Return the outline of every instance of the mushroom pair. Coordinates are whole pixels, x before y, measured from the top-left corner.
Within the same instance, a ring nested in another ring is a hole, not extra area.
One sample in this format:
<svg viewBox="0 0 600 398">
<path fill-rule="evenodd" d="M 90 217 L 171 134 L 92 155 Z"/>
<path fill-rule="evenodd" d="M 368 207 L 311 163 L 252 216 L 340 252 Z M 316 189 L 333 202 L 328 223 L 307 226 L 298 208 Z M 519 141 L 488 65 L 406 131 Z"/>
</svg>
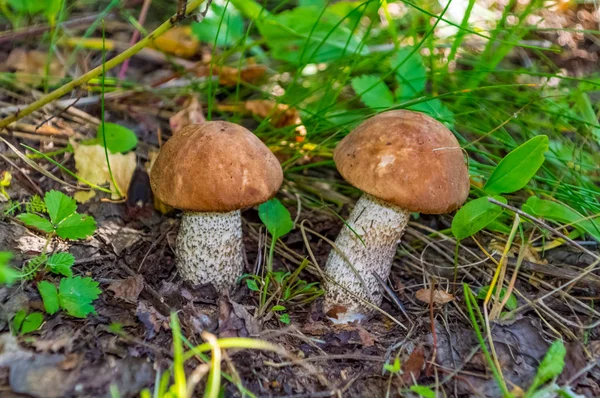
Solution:
<svg viewBox="0 0 600 398">
<path fill-rule="evenodd" d="M 183 127 L 161 149 L 151 171 L 151 186 L 154 193 L 161 201 L 173 207 L 184 211 L 176 244 L 177 266 L 182 278 L 196 284 L 212 284 L 218 291 L 232 286 L 243 272 L 244 258 L 241 214 L 240 210 L 266 201 L 275 195 L 283 180 L 282 169 L 276 157 L 255 135 L 243 127 L 229 122 L 215 121 Z"/>
<path fill-rule="evenodd" d="M 424 114 L 405 110 L 397 110 L 382 113 L 362 123 L 339 143 L 334 153 L 334 161 L 339 172 L 348 182 L 363 192 L 345 225 L 342 229 L 329 256 L 325 269 L 328 279 L 325 283 L 325 310 L 332 322 L 345 323 L 362 319 L 371 309 L 358 298 L 379 306 L 383 296 L 375 272 L 383 281 L 388 278 L 398 244 L 412 212 L 428 214 L 441 214 L 451 212 L 463 204 L 469 193 L 469 177 L 462 151 L 455 137 L 443 124 Z"/>
</svg>

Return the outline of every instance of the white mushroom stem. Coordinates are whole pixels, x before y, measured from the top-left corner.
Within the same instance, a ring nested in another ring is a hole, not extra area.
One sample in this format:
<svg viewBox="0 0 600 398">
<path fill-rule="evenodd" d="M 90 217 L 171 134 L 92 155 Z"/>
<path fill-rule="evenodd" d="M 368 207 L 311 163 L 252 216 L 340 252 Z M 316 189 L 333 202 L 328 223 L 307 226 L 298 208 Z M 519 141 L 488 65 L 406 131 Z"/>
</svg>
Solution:
<svg viewBox="0 0 600 398">
<path fill-rule="evenodd" d="M 357 203 L 348 220 L 335 241 L 336 247 L 331 250 L 324 272 L 336 283 L 325 281 L 325 311 L 332 321 L 338 323 L 347 323 L 364 318 L 372 309 L 353 296 L 355 296 L 379 306 L 383 296 L 378 282 L 373 272 L 377 273 L 384 282 L 388 278 L 397 247 L 410 215 L 408 211 L 364 193 Z"/>
<path fill-rule="evenodd" d="M 222 213 L 216 212 L 184 212 L 177 239 L 176 252 L 178 269 L 182 277 L 194 284 L 212 284 L 218 291 L 231 287 L 243 272 L 244 256 L 244 250 L 242 238 L 242 224 L 240 210 Z"/>
</svg>

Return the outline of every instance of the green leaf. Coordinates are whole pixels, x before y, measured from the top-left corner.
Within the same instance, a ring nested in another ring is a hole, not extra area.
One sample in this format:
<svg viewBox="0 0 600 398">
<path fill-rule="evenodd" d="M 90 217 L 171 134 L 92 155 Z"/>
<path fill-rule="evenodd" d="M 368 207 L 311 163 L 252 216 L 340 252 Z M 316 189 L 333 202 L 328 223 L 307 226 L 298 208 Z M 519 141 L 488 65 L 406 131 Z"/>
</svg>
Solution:
<svg viewBox="0 0 600 398">
<path fill-rule="evenodd" d="M 370 75 L 365 75 L 363 76 L 353 78 L 351 82 L 352 87 L 363 103 L 370 108 L 375 109 L 383 109 L 391 107 L 394 105 L 394 101 L 393 94 L 383 81 L 378 76 Z"/>
<path fill-rule="evenodd" d="M 368 53 L 367 47 L 363 45 L 361 36 L 356 31 L 352 32 L 347 21 L 342 21 L 342 17 L 327 10 L 323 14 L 318 7 L 298 7 L 275 15 L 269 14 L 256 21 L 258 28 L 271 50 L 271 54 L 274 58 L 286 61 L 296 65 L 305 65 L 311 63 L 329 62 L 357 54 L 363 55 Z"/>
<path fill-rule="evenodd" d="M 454 236 L 459 240 L 469 237 L 481 230 L 493 221 L 503 212 L 503 208 L 488 201 L 488 197 L 482 197 L 469 202 L 459 210 L 454 217 L 451 228 Z M 506 199 L 500 196 L 494 196 L 493 198 L 505 204 L 507 203 Z"/>
<path fill-rule="evenodd" d="M 58 225 L 56 232 L 58 236 L 64 239 L 83 239 L 92 235 L 96 229 L 96 223 L 93 217 L 88 216 L 75 213 L 64 220 Z"/>
<path fill-rule="evenodd" d="M 418 385 L 411 385 L 410 390 L 414 392 L 420 396 L 426 398 L 436 398 L 436 392 L 427 387 Z"/>
<path fill-rule="evenodd" d="M 89 314 L 95 312 L 92 302 L 96 299 L 102 291 L 97 287 L 99 283 L 88 277 L 84 278 L 78 277 L 64 278 L 60 281 L 59 292 L 59 299 L 60 307 L 73 317 L 84 318 Z"/>
<path fill-rule="evenodd" d="M 206 15 L 201 22 L 193 22 L 191 25 L 193 34 L 201 41 L 211 45 L 215 43 L 215 37 L 217 46 L 230 46 L 236 44 L 244 35 L 244 23 L 242 18 L 238 11 L 229 3 L 220 4 L 216 2 L 212 2 Z"/>
<path fill-rule="evenodd" d="M 292 230 L 294 225 L 289 212 L 281 203 L 278 199 L 273 199 L 261 204 L 258 209 L 260 219 L 263 222 L 274 239 L 278 239 Z"/>
<path fill-rule="evenodd" d="M 33 312 L 26 316 L 26 317 L 22 323 L 19 334 L 26 334 L 38 330 L 42 324 L 44 320 L 43 314 L 39 312 Z"/>
<path fill-rule="evenodd" d="M 104 134 L 103 136 L 102 125 L 98 126 L 97 136 L 97 140 L 100 145 L 104 146 L 104 142 L 103 137 L 106 136 L 106 148 L 112 153 L 122 153 L 130 151 L 137 146 L 138 140 L 134 132 L 127 128 L 114 123 L 104 123 Z"/>
<path fill-rule="evenodd" d="M 584 231 L 598 241 L 600 241 L 600 224 L 591 219 L 587 219 L 581 214 L 562 203 L 550 200 L 544 200 L 532 195 L 523 206 L 523 210 L 529 214 L 536 217 L 542 218 L 560 223 L 571 224 L 573 227 Z"/>
<path fill-rule="evenodd" d="M 42 298 L 45 310 L 48 314 L 52 315 L 59 310 L 59 298 L 57 290 L 55 285 L 47 281 L 40 281 L 37 286 L 40 294 Z"/>
<path fill-rule="evenodd" d="M 26 225 L 37 229 L 44 232 L 50 233 L 54 231 L 54 226 L 46 219 L 36 214 L 30 213 L 25 213 L 17 215 L 17 219 L 21 221 Z"/>
<path fill-rule="evenodd" d="M 575 97 L 576 101 L 576 105 L 581 115 L 583 120 L 584 120 L 591 125 L 594 126 L 598 125 L 598 117 L 592 106 L 588 93 L 579 91 Z M 592 133 L 596 141 L 596 142 L 600 144 L 600 128 L 587 126 Z"/>
<path fill-rule="evenodd" d="M 290 319 L 289 314 L 285 313 L 279 316 L 279 321 L 286 325 L 290 323 Z"/>
<path fill-rule="evenodd" d="M 8 265 L 13 256 L 10 252 L 0 252 L 0 285 L 3 284 L 10 286 L 17 280 L 21 277 L 21 273 Z"/>
<path fill-rule="evenodd" d="M 490 194 L 511 193 L 519 190 L 526 186 L 530 179 L 534 176 L 545 160 L 544 154 L 548 149 L 548 137 L 544 134 L 533 138 L 518 147 L 505 156 L 496 167 L 484 187 L 484 191 Z"/>
<path fill-rule="evenodd" d="M 511 293 L 505 305 L 506 308 L 512 311 L 517 308 L 518 304 L 517 299 L 515 295 Z M 484 300 L 488 294 L 489 288 L 489 284 L 480 288 L 476 297 L 479 299 Z M 503 301 L 506 293 L 507 292 L 506 288 L 502 288 L 500 292 L 500 300 Z M 492 294 L 495 294 L 496 287 L 494 287 Z"/>
<path fill-rule="evenodd" d="M 68 196 L 59 191 L 53 190 L 46 193 L 44 200 L 49 215 L 52 222 L 56 225 L 66 218 L 75 213 L 77 206 L 75 199 Z"/>
<path fill-rule="evenodd" d="M 399 85 L 399 88 L 396 94 L 397 99 L 403 101 L 412 99 L 416 97 L 424 91 L 426 83 L 426 70 L 423 65 L 422 58 L 417 49 L 411 56 L 411 52 L 415 49 L 412 47 L 404 47 L 399 50 L 397 55 L 392 63 L 392 67 L 395 68 L 400 65 L 396 70 L 396 78 Z"/>
<path fill-rule="evenodd" d="M 257 282 L 253 279 L 246 279 L 246 283 L 249 289 L 253 291 L 260 291 L 259 286 L 258 288 Z"/>
<path fill-rule="evenodd" d="M 60 252 L 53 255 L 47 260 L 47 265 L 53 273 L 63 275 L 69 277 L 73 275 L 71 268 L 75 262 L 75 258 L 72 254 L 64 252 Z"/>
<path fill-rule="evenodd" d="M 395 374 L 399 373 L 401 369 L 401 364 L 399 358 L 396 357 L 393 364 L 389 364 L 389 363 L 384 364 L 384 370 L 385 370 L 390 373 Z"/>
<path fill-rule="evenodd" d="M 545 356 L 539 366 L 537 373 L 531 386 L 527 392 L 526 397 L 531 396 L 536 389 L 540 386 L 561 374 L 565 365 L 564 360 L 566 353 L 566 349 L 561 340 L 556 340 L 549 348 Z"/>
<path fill-rule="evenodd" d="M 47 6 L 44 1 L 30 0 L 7 0 L 8 4 L 16 11 L 21 14 L 28 15 L 34 15 L 40 13 L 45 10 Z"/>
<path fill-rule="evenodd" d="M 19 332 L 21 329 L 22 324 L 26 317 L 26 311 L 21 309 L 15 315 L 12 322 L 13 326 L 13 331 L 14 329 L 15 334 L 19 334 Z"/>
<path fill-rule="evenodd" d="M 285 311 L 286 309 L 287 308 L 281 305 L 276 305 L 271 308 L 272 311 Z"/>
</svg>

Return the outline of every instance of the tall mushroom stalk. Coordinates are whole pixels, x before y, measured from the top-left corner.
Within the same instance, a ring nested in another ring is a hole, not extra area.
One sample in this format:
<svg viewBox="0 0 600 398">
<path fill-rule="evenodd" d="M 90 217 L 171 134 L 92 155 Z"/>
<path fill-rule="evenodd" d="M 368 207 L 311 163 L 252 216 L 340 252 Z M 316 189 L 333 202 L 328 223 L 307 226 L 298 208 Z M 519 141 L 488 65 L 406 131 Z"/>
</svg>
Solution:
<svg viewBox="0 0 600 398">
<path fill-rule="evenodd" d="M 364 192 L 337 238 L 325 267 L 325 272 L 329 278 L 325 283 L 325 310 L 332 321 L 342 323 L 363 319 L 371 310 L 364 300 L 377 306 L 381 304 L 383 296 L 375 273 L 384 281 L 388 278 L 397 247 L 411 213 L 442 214 L 455 210 L 466 200 L 469 190 L 468 173 L 461 149 L 452 133 L 440 123 L 426 115 L 410 111 L 400 110 L 382 113 L 364 122 L 341 141 L 335 151 L 334 158 L 338 170 L 347 181 Z"/>
<path fill-rule="evenodd" d="M 152 168 L 151 175 L 151 184 L 154 194 L 164 203 L 184 211 L 176 245 L 177 266 L 182 278 L 196 284 L 211 284 L 219 290 L 230 287 L 243 272 L 244 256 L 241 215 L 240 210 L 266 201 L 275 195 L 282 182 L 283 175 L 279 162 L 270 150 L 253 134 L 241 126 L 223 121 L 214 121 L 184 127 L 163 146 Z"/>
</svg>

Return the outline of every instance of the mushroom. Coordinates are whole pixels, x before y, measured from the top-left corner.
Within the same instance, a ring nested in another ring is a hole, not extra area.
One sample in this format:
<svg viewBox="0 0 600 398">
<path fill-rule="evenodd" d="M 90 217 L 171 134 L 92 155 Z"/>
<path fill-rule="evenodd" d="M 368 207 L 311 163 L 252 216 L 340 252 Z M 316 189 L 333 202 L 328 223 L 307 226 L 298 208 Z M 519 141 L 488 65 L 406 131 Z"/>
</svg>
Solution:
<svg viewBox="0 0 600 398">
<path fill-rule="evenodd" d="M 462 150 L 453 134 L 441 123 L 424 114 L 405 110 L 395 110 L 382 113 L 364 122 L 340 141 L 334 153 L 336 167 L 345 180 L 363 192 L 335 242 L 335 249 L 331 251 L 325 269 L 326 277 L 325 286 L 325 310 L 332 322 L 345 323 L 363 319 L 369 312 L 369 306 L 360 301 L 357 297 L 379 306 L 383 296 L 375 273 L 383 280 L 387 280 L 398 244 L 412 212 L 428 214 L 441 214 L 451 212 L 463 204 L 469 193 L 469 177 Z"/>
<path fill-rule="evenodd" d="M 262 141 L 244 127 L 224 121 L 213 121 L 184 127 L 163 145 L 151 171 L 151 186 L 156 197 L 168 205 L 184 211 L 177 239 L 176 252 L 178 270 L 184 279 L 196 284 L 212 284 L 218 291 L 232 286 L 243 271 L 244 255 L 241 214 L 240 210 L 266 201 L 275 195 L 282 183 L 283 173 L 278 160 Z"/>
</svg>

